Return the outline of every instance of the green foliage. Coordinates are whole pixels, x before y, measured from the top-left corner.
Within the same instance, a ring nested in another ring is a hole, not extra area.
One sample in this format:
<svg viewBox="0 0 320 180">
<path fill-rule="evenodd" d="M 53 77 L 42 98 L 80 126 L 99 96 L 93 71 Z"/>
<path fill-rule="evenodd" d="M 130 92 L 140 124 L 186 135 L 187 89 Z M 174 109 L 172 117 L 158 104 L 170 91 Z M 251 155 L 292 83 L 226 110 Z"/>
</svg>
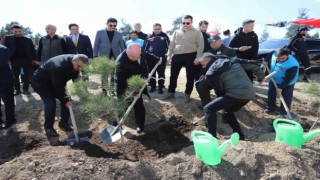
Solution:
<svg viewBox="0 0 320 180">
<path fill-rule="evenodd" d="M 260 43 L 265 41 L 268 40 L 269 36 L 269 34 L 267 28 L 265 27 L 259 40 Z"/>
<path fill-rule="evenodd" d="M 183 20 L 183 16 L 184 15 L 180 16 L 173 20 L 172 24 L 173 28 L 170 30 L 165 32 L 168 33 L 166 34 L 172 35 L 174 31 L 181 28 L 182 18 Z"/>
<path fill-rule="evenodd" d="M 12 34 L 11 29 L 13 25 L 20 25 L 22 26 L 22 28 L 24 36 L 28 37 L 33 38 L 33 34 L 31 33 L 33 33 L 29 27 L 25 27 L 23 26 L 19 23 L 17 21 L 13 21 L 9 23 L 8 23 L 3 27 L 1 28 L 0 32 L 0 36 L 3 37 L 6 35 L 8 35 Z"/>
<path fill-rule="evenodd" d="M 126 40 L 130 39 L 129 38 L 130 31 L 131 31 L 133 30 L 132 25 L 131 25 L 128 23 L 123 19 L 121 19 L 121 24 L 122 24 L 119 30 L 119 31 L 123 36 L 125 39 Z"/>
<path fill-rule="evenodd" d="M 290 38 L 294 36 L 296 32 L 296 31 L 300 26 L 301 28 L 301 25 L 293 24 L 292 24 L 287 28 L 287 32 L 285 36 L 285 37 Z M 298 14 L 297 20 L 306 19 L 308 19 L 308 14 L 309 10 L 310 9 L 302 8 L 297 11 L 299 11 Z"/>
<path fill-rule="evenodd" d="M 304 87 L 302 91 L 306 93 L 314 95 L 318 97 L 320 97 L 320 87 L 319 83 L 318 83 L 315 81 L 311 81 L 308 85 Z"/>
<path fill-rule="evenodd" d="M 132 99 L 133 92 L 138 92 L 146 82 L 144 79 L 139 76 L 134 76 L 128 79 L 128 87 L 129 87 L 125 93 L 125 96 L 121 98 L 117 98 L 115 95 L 115 89 L 111 82 L 111 77 L 114 75 L 117 63 L 116 61 L 109 59 L 105 57 L 99 57 L 92 59 L 88 66 L 85 67 L 85 72 L 90 73 L 97 74 L 101 76 L 102 89 L 97 92 L 93 92 L 88 88 L 89 82 L 80 80 L 73 83 L 72 88 L 72 95 L 77 95 L 80 100 L 80 110 L 84 113 L 88 115 L 92 120 L 103 119 L 110 119 L 117 120 L 114 118 L 125 113 L 129 103 Z"/>
</svg>

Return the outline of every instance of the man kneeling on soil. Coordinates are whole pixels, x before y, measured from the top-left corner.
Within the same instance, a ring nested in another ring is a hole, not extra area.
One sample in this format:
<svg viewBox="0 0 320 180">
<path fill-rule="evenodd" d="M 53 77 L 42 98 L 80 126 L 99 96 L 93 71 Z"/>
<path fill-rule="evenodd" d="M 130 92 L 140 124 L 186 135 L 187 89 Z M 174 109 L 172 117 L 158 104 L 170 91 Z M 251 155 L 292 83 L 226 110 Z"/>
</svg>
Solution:
<svg viewBox="0 0 320 180">
<path fill-rule="evenodd" d="M 148 73 L 145 58 L 141 53 L 141 48 L 139 44 L 133 43 L 134 44 L 129 44 L 126 50 L 118 56 L 117 60 L 118 64 L 116 70 L 116 86 L 117 96 L 120 97 L 124 94 L 127 87 L 127 80 L 131 77 L 135 75 L 139 75 L 144 78 L 148 77 Z M 142 96 L 140 96 L 136 102 L 134 106 L 135 112 L 136 126 L 137 133 L 142 133 L 144 128 L 145 118 L 145 108 L 143 102 Z M 161 59 L 147 52 L 145 54 L 148 58 L 148 60 L 152 59 L 153 60 L 157 60 Z M 149 96 L 146 88 L 143 93 Z"/>
<path fill-rule="evenodd" d="M 45 122 L 44 124 L 46 133 L 48 136 L 55 137 L 59 136 L 55 129 L 53 128 L 56 108 L 56 99 L 59 99 L 60 101 L 61 110 L 59 120 L 59 127 L 60 127 L 67 131 L 72 131 L 73 129 L 68 122 L 70 115 L 68 108 L 72 106 L 71 100 L 66 91 L 66 85 L 68 81 L 76 79 L 79 75 L 80 69 L 83 68 L 88 61 L 88 56 L 81 54 L 73 55 L 72 53 L 67 55 L 62 55 L 51 58 L 37 69 L 32 77 L 31 84 L 35 92 L 39 94 L 44 104 L 45 112 Z"/>
<path fill-rule="evenodd" d="M 206 73 L 206 83 L 214 89 L 217 96 L 217 98 L 208 103 L 204 108 L 205 115 L 208 129 L 209 129 L 209 133 L 216 137 L 217 121 L 216 112 L 224 109 L 223 119 L 229 124 L 233 131 L 239 133 L 241 141 L 245 139 L 244 135 L 241 130 L 238 122 L 234 114 L 237 111 L 247 104 L 250 100 L 255 99 L 253 87 L 252 83 L 239 63 L 233 63 L 230 59 L 226 58 L 219 58 L 221 59 L 216 59 L 208 69 Z M 209 62 L 213 58 L 204 58 L 201 60 Z"/>
</svg>

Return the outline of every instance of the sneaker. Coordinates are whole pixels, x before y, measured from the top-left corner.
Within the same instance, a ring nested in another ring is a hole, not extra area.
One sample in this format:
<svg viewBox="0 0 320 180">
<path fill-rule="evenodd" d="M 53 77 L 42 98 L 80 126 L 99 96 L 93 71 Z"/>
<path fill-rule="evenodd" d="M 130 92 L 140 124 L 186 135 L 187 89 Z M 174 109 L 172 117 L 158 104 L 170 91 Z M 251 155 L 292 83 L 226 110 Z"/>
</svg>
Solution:
<svg viewBox="0 0 320 180">
<path fill-rule="evenodd" d="M 185 94 L 185 103 L 189 103 L 191 101 L 190 94 Z"/>
<path fill-rule="evenodd" d="M 163 100 L 168 100 L 175 99 L 175 93 L 172 93 L 168 92 L 168 95 L 167 93 L 166 97 L 163 98 Z"/>
<path fill-rule="evenodd" d="M 47 136 L 54 137 L 58 137 L 59 135 L 56 131 L 55 129 L 45 129 L 46 133 Z"/>
<path fill-rule="evenodd" d="M 66 131 L 72 131 L 73 129 L 73 128 L 69 123 L 65 123 L 59 122 L 59 127 L 65 130 Z"/>
<path fill-rule="evenodd" d="M 6 120 L 6 122 L 1 124 L 0 129 L 7 129 L 11 127 L 11 126 L 17 122 L 16 119 L 14 119 L 10 121 Z"/>
<path fill-rule="evenodd" d="M 22 90 L 24 91 L 22 93 L 26 95 L 30 95 L 31 94 L 30 91 L 26 90 Z"/>
<path fill-rule="evenodd" d="M 163 94 L 163 89 L 161 88 L 158 89 L 158 94 Z"/>
<path fill-rule="evenodd" d="M 148 91 L 151 93 L 155 92 L 156 90 L 156 88 L 154 87 L 150 87 L 152 88 Z"/>
<path fill-rule="evenodd" d="M 19 90 L 15 90 L 14 92 L 14 96 L 21 94 L 21 91 Z"/>
</svg>

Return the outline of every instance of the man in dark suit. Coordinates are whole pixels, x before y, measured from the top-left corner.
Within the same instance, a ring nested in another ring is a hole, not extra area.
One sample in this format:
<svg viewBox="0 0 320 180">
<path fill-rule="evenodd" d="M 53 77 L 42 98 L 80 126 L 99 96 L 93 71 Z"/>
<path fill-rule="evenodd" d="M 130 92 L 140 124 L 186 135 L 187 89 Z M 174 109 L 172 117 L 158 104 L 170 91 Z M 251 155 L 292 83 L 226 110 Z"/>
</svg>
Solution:
<svg viewBox="0 0 320 180">
<path fill-rule="evenodd" d="M 1 118 L 2 114 L 1 109 L 1 102 L 0 105 L 0 129 L 4 129 L 8 128 L 13 125 L 16 121 L 14 113 L 15 109 L 14 102 L 14 95 L 13 97 L 14 91 L 14 77 L 9 65 L 10 51 L 9 49 L 4 46 L 0 44 L 0 102 L 3 101 L 5 106 L 5 111 L 6 119 L 5 123 L 3 122 Z"/>
<path fill-rule="evenodd" d="M 5 36 L 4 41 L 4 45 L 8 48 L 9 48 L 11 52 L 10 57 L 11 64 L 15 79 L 15 84 L 14 82 L 15 90 L 14 95 L 16 95 L 21 94 L 20 83 L 19 77 L 21 68 L 22 67 L 24 71 L 24 73 L 23 94 L 27 94 L 28 95 L 30 94 L 29 89 L 30 79 L 32 71 L 32 64 L 35 63 L 36 55 L 34 50 L 34 46 L 32 41 L 30 38 L 23 36 L 23 31 L 21 26 L 19 25 L 13 25 L 12 30 L 13 34 L 15 35 L 11 35 Z"/>
<path fill-rule="evenodd" d="M 93 51 L 91 42 L 89 37 L 85 35 L 80 34 L 79 31 L 79 26 L 76 24 L 69 24 L 70 36 L 69 35 L 66 39 L 67 49 L 67 53 L 70 54 L 84 54 L 88 56 L 88 58 L 93 58 Z"/>
<path fill-rule="evenodd" d="M 114 18 L 109 18 L 107 21 L 107 29 L 104 29 L 97 31 L 95 39 L 93 51 L 93 55 L 94 57 L 101 56 L 105 56 L 110 58 L 111 59 L 116 59 L 121 52 L 125 49 L 124 42 L 121 34 L 117 31 L 116 32 L 117 20 Z"/>
</svg>

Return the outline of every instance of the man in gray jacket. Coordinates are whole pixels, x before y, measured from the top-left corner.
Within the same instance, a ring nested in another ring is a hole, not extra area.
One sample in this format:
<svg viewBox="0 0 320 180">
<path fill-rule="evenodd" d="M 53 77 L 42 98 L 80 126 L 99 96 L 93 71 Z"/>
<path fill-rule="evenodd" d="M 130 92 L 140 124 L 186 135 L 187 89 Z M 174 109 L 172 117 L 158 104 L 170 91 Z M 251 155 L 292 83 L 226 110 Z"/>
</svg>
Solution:
<svg viewBox="0 0 320 180">
<path fill-rule="evenodd" d="M 117 31 L 116 32 L 117 20 L 114 18 L 109 18 L 107 21 L 107 29 L 104 29 L 97 31 L 95 39 L 93 51 L 93 55 L 94 57 L 101 56 L 105 56 L 111 59 L 116 59 L 121 52 L 125 50 L 124 42 L 121 34 Z"/>
</svg>

